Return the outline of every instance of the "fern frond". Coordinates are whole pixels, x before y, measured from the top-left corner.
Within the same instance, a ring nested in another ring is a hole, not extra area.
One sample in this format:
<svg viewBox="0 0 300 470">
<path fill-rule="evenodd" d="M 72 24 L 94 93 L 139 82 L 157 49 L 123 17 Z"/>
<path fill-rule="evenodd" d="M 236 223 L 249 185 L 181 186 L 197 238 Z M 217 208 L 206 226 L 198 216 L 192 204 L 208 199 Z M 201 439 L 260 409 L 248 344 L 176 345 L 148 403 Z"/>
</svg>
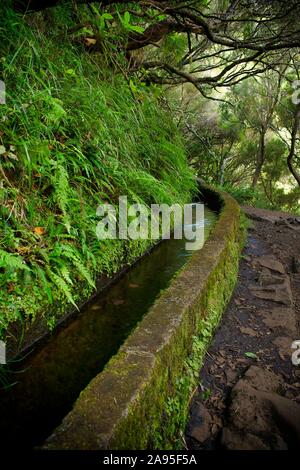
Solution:
<svg viewBox="0 0 300 470">
<path fill-rule="evenodd" d="M 84 279 L 89 283 L 91 287 L 96 288 L 95 283 L 92 278 L 87 268 L 83 265 L 81 261 L 77 259 L 74 259 L 73 262 L 77 269 Z"/>
<path fill-rule="evenodd" d="M 67 171 L 62 165 L 58 164 L 56 168 L 53 180 L 54 188 L 54 199 L 57 204 L 61 210 L 63 215 L 63 220 L 64 224 L 69 234 L 71 227 L 70 219 L 67 208 L 68 205 L 70 189 L 69 184 L 69 176 Z"/>
<path fill-rule="evenodd" d="M 9 253 L 4 250 L 0 249 L 0 268 L 8 269 L 21 270 L 30 270 L 28 266 L 26 264 L 22 256 Z"/>
<path fill-rule="evenodd" d="M 49 277 L 52 281 L 57 287 L 65 296 L 70 303 L 71 303 L 79 310 L 74 300 L 70 289 L 65 280 L 57 274 L 52 271 L 49 268 L 47 272 Z"/>
<path fill-rule="evenodd" d="M 66 265 L 63 265 L 60 270 L 60 272 L 62 276 L 68 284 L 73 285 L 73 282 L 70 276 L 70 273 Z"/>
<path fill-rule="evenodd" d="M 44 270 L 38 266 L 36 266 L 35 269 L 36 274 L 42 285 L 45 292 L 46 292 L 48 299 L 51 304 L 53 303 L 53 298 L 52 293 L 51 286 L 46 277 Z"/>
<path fill-rule="evenodd" d="M 84 279 L 86 279 L 89 284 L 94 288 L 95 288 L 95 283 L 92 278 L 89 271 L 82 261 L 78 251 L 73 247 L 71 245 L 63 244 L 61 248 L 62 248 L 62 255 L 71 260 L 72 263 L 77 269 Z"/>
</svg>

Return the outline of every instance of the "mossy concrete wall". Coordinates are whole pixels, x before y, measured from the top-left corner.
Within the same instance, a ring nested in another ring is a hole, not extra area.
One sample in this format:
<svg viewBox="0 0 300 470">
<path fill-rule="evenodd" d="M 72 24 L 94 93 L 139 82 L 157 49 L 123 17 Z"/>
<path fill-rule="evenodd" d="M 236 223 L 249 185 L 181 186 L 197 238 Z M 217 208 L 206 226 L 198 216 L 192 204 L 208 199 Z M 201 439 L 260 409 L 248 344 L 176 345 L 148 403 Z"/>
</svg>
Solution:
<svg viewBox="0 0 300 470">
<path fill-rule="evenodd" d="M 203 249 L 195 253 L 189 262 L 157 300 L 146 315 L 113 358 L 109 362 L 102 373 L 96 376 L 81 393 L 72 410 L 44 444 L 44 449 L 141 449 L 159 447 L 163 449 L 168 446 L 164 437 L 164 429 L 172 429 L 172 421 L 176 412 L 165 411 L 169 399 L 179 393 L 178 380 L 184 373 L 187 358 L 193 351 L 193 338 L 201 333 L 201 327 L 205 318 L 222 312 L 232 293 L 238 272 L 238 263 L 242 242 L 239 205 L 228 195 L 204 188 L 205 196 L 218 206 L 222 206 L 220 217 Z M 177 401 L 186 413 L 187 405 L 186 396 L 178 396 Z"/>
</svg>

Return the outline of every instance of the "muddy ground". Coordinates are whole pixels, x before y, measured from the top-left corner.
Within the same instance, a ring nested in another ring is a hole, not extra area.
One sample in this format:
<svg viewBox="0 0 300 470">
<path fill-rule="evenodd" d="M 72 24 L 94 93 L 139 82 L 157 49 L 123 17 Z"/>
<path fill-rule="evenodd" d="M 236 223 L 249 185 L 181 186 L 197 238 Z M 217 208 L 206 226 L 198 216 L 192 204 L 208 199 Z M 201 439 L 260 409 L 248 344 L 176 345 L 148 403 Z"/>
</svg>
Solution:
<svg viewBox="0 0 300 470">
<path fill-rule="evenodd" d="M 285 213 L 273 212 L 245 207 L 245 211 L 252 222 L 241 261 L 237 286 L 206 356 L 204 364 L 200 372 L 199 386 L 191 401 L 190 416 L 185 435 L 186 447 L 191 450 L 208 449 L 293 449 L 300 445 L 300 366 L 292 364 L 292 354 L 297 351 L 291 347 L 294 341 L 300 340 L 299 322 L 300 318 L 300 218 Z"/>
</svg>

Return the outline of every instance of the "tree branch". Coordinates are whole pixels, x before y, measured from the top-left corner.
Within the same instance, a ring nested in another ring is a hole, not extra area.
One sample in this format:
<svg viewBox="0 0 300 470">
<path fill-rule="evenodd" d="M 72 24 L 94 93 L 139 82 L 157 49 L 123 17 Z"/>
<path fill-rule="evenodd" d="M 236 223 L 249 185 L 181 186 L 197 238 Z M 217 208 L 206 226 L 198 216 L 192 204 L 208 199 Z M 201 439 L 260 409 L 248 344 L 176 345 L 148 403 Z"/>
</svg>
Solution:
<svg viewBox="0 0 300 470">
<path fill-rule="evenodd" d="M 293 164 L 293 159 L 295 155 L 295 150 L 297 135 L 298 129 L 299 131 L 300 115 L 300 103 L 296 105 L 296 106 L 292 131 L 291 138 L 291 143 L 289 153 L 287 159 L 287 164 L 290 171 L 293 176 L 297 182 L 300 187 L 300 176 Z"/>
</svg>

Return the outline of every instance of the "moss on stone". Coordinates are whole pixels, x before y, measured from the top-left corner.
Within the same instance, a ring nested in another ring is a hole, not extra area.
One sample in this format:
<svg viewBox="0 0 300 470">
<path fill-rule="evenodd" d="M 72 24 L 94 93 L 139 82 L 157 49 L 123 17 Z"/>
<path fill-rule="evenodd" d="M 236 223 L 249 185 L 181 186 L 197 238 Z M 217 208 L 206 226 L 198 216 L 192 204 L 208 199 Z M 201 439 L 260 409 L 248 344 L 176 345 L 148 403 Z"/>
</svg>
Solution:
<svg viewBox="0 0 300 470">
<path fill-rule="evenodd" d="M 81 394 L 72 411 L 45 444 L 46 449 L 140 449 L 151 448 L 168 449 L 181 447 L 180 436 L 184 428 L 187 416 L 189 399 L 208 344 L 234 289 L 238 271 L 238 263 L 245 232 L 241 217 L 239 206 L 229 195 L 214 192 L 211 188 L 202 188 L 222 208 L 219 220 L 202 250 L 195 253 L 187 265 L 173 281 L 168 289 L 164 291 L 135 330 L 126 341 L 116 356 L 110 360 L 103 372 L 97 376 Z"/>
</svg>

